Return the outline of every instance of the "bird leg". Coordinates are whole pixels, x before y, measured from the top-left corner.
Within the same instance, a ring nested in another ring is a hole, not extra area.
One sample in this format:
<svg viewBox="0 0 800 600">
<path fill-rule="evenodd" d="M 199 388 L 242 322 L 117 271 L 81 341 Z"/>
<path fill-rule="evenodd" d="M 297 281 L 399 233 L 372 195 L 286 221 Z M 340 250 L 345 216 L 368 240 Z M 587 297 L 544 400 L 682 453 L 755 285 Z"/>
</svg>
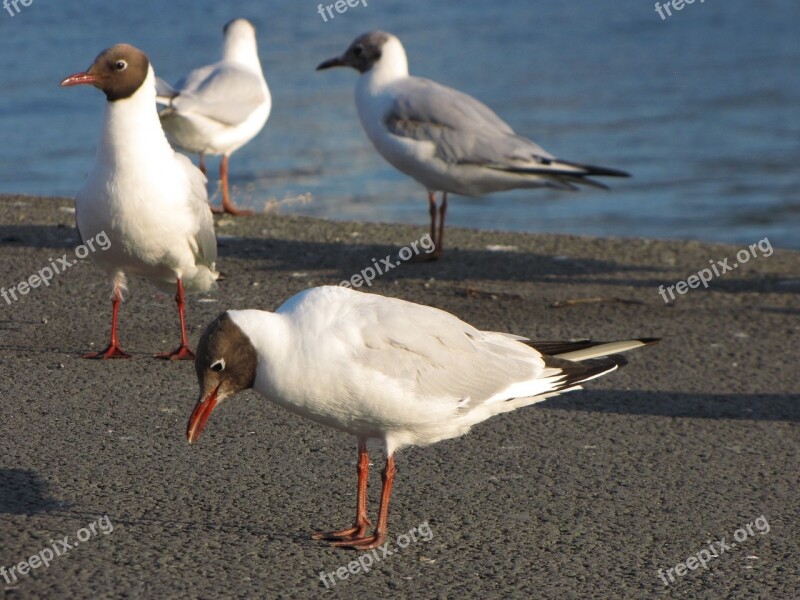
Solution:
<svg viewBox="0 0 800 600">
<path fill-rule="evenodd" d="M 212 209 L 213 212 L 230 214 L 234 216 L 245 216 L 254 215 L 253 211 L 239 209 L 235 207 L 230 198 L 228 174 L 228 163 L 229 157 L 225 154 L 222 159 L 220 167 L 222 194 L 223 198 L 221 210 L 216 210 Z"/>
<path fill-rule="evenodd" d="M 205 163 L 204 154 L 200 153 L 202 154 L 199 154 L 199 162 L 198 166 L 199 170 L 204 174 L 202 175 L 207 175 L 207 171 Z"/>
<path fill-rule="evenodd" d="M 181 345 L 174 351 L 155 355 L 156 358 L 160 358 L 172 360 L 194 360 L 195 356 L 188 346 L 188 338 L 186 330 L 185 307 L 184 289 L 180 277 L 177 281 L 177 292 L 175 298 L 178 309 L 181 329 Z"/>
<path fill-rule="evenodd" d="M 447 209 L 447 192 L 443 192 L 442 197 L 442 202 L 439 213 L 439 223 L 438 238 L 435 242 L 435 249 L 433 253 L 438 258 L 443 254 L 444 246 L 444 234 L 445 220 Z"/>
<path fill-rule="evenodd" d="M 367 490 L 369 463 L 366 442 L 364 438 L 359 438 L 358 445 L 358 457 L 357 468 L 358 484 L 356 510 L 356 518 L 353 527 L 347 528 L 342 530 L 329 532 L 316 532 L 311 535 L 312 539 L 320 540 L 335 541 L 351 539 L 363 539 L 367 529 L 371 524 L 367 516 Z"/>
<path fill-rule="evenodd" d="M 104 350 L 99 352 L 83 354 L 82 358 L 87 359 L 106 359 L 131 358 L 131 355 L 123 351 L 120 346 L 117 332 L 118 316 L 121 300 L 121 294 L 118 286 L 115 284 L 112 300 L 112 316 L 111 339 L 108 347 Z"/>
<path fill-rule="evenodd" d="M 378 516 L 378 521 L 373 535 L 364 537 L 356 537 L 344 540 L 331 542 L 333 546 L 351 548 L 359 550 L 367 550 L 377 548 L 383 545 L 386 541 L 388 533 L 388 513 L 390 497 L 395 473 L 396 472 L 394 456 L 387 457 L 386 465 L 382 473 L 382 487 L 379 511 Z"/>
<path fill-rule="evenodd" d="M 430 228 L 430 235 L 433 242 L 436 243 L 436 220 L 437 212 L 435 191 L 428 191 L 429 207 L 429 212 L 431 221 Z"/>
<path fill-rule="evenodd" d="M 440 255 L 437 239 L 437 228 L 436 224 L 437 220 L 436 191 L 428 191 L 430 222 L 430 238 L 434 246 L 434 251 L 429 253 L 419 254 L 414 257 L 412 262 L 427 262 L 437 260 Z"/>
</svg>

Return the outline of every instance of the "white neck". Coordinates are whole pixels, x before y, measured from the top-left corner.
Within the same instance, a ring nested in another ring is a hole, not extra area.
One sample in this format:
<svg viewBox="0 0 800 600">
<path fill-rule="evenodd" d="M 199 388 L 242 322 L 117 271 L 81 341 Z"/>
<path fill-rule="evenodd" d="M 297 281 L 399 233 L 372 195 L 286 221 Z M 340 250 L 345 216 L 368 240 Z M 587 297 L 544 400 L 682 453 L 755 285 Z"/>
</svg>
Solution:
<svg viewBox="0 0 800 600">
<path fill-rule="evenodd" d="M 158 117 L 155 101 L 156 96 L 154 71 L 150 66 L 146 80 L 135 93 L 128 98 L 106 103 L 97 155 L 98 162 L 124 164 L 131 155 L 140 153 L 156 160 L 162 160 L 166 155 L 171 157 L 174 153 L 167 140 Z"/>
<path fill-rule="evenodd" d="M 408 77 L 409 71 L 407 56 L 405 51 L 401 43 L 396 37 L 392 36 L 382 47 L 380 60 L 367 72 L 362 77 L 367 85 L 372 88 L 385 86 L 395 81 Z"/>
<path fill-rule="evenodd" d="M 239 30 L 230 32 L 225 39 L 222 52 L 223 60 L 228 61 L 235 62 L 256 72 L 261 73 L 262 69 L 258 55 L 256 39 L 254 35 L 247 31 Z"/>
<path fill-rule="evenodd" d="M 263 374 L 267 365 L 279 365 L 287 359 L 287 354 L 292 347 L 291 337 L 291 331 L 282 315 L 275 313 L 252 309 L 250 310 L 232 310 L 227 312 L 233 321 L 249 338 L 259 357 L 259 364 L 257 370 L 256 386 L 257 391 L 264 392 Z"/>
</svg>

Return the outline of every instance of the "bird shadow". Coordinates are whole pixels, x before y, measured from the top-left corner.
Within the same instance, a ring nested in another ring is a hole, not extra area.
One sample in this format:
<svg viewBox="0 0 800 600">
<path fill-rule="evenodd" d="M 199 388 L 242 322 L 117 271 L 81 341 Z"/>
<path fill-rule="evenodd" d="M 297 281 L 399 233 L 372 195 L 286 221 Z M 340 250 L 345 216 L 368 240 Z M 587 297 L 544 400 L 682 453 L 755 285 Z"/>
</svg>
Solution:
<svg viewBox="0 0 800 600">
<path fill-rule="evenodd" d="M 29 515 L 63 509 L 67 504 L 49 496 L 47 483 L 34 471 L 25 469 L 0 469 L 0 514 Z"/>
<path fill-rule="evenodd" d="M 400 246 L 381 244 L 352 244 L 239 237 L 229 237 L 220 241 L 220 256 L 225 257 L 265 261 L 262 270 L 282 271 L 317 270 L 329 271 L 333 283 L 339 283 L 387 258 L 397 265 L 378 277 L 387 281 L 410 278 L 435 279 L 442 281 L 460 282 L 471 280 L 564 283 L 656 289 L 670 282 L 670 278 L 656 278 L 651 274 L 661 272 L 668 273 L 673 269 L 652 265 L 629 265 L 607 260 L 587 258 L 564 258 L 531 252 L 478 250 L 458 248 L 449 249 L 441 260 L 426 262 L 400 261 L 398 257 Z M 740 279 L 729 277 L 723 280 L 715 280 L 713 290 L 732 293 L 751 292 L 785 292 L 777 276 Z"/>
<path fill-rule="evenodd" d="M 80 244 L 80 237 L 76 227 L 62 224 L 52 225 L 15 225 L 1 224 L 0 229 L 0 248 L 7 247 L 25 247 L 41 249 L 46 248 L 62 249 L 73 248 Z"/>
<path fill-rule="evenodd" d="M 541 408 L 570 411 L 581 411 L 611 414 L 707 419 L 731 419 L 735 420 L 800 422 L 800 394 L 725 394 L 612 390 L 585 390 L 580 393 L 559 396 L 538 404 Z"/>
<path fill-rule="evenodd" d="M 224 257 L 266 261 L 262 269 L 275 271 L 328 270 L 332 278 L 339 280 L 347 279 L 367 268 L 374 268 L 377 263 L 385 272 L 378 277 L 390 280 L 412 277 L 427 279 L 433 277 L 440 280 L 461 281 L 473 279 L 520 281 L 536 281 L 551 277 L 576 276 L 603 273 L 644 272 L 653 271 L 657 267 L 621 265 L 615 262 L 595 259 L 564 260 L 554 257 L 528 252 L 449 249 L 440 260 L 417 262 L 413 257 L 425 255 L 425 251 L 419 246 L 419 254 L 413 254 L 411 260 L 401 260 L 400 246 L 384 244 L 347 244 L 339 242 L 314 242 L 291 240 L 237 237 L 229 237 L 219 241 L 220 255 Z M 383 260 L 389 260 L 394 266 L 389 270 Z"/>
<path fill-rule="evenodd" d="M 287 240 L 270 238 L 220 235 L 218 241 L 221 269 L 225 270 L 225 258 L 231 258 L 263 262 L 261 270 L 289 272 L 308 270 L 326 271 L 331 283 L 338 283 L 377 265 L 383 265 L 380 279 L 388 282 L 411 278 L 458 282 L 470 280 L 536 282 L 561 282 L 568 277 L 568 283 L 658 289 L 666 280 L 652 277 L 652 273 L 669 272 L 669 268 L 653 265 L 626 265 L 614 261 L 580 257 L 557 257 L 532 252 L 479 250 L 459 248 L 449 248 L 441 260 L 425 262 L 405 261 L 399 257 L 400 246 L 389 244 L 354 244 L 339 242 Z M 63 225 L 5 225 L 0 225 L 0 247 L 73 248 L 79 241 L 77 229 Z M 749 292 L 786 292 L 778 276 L 769 276 L 741 279 L 729 276 L 714 281 L 714 291 L 734 293 Z M 390 269 L 385 266 L 384 259 L 389 259 L 394 266 Z M 420 246 L 420 256 L 425 253 Z"/>
</svg>

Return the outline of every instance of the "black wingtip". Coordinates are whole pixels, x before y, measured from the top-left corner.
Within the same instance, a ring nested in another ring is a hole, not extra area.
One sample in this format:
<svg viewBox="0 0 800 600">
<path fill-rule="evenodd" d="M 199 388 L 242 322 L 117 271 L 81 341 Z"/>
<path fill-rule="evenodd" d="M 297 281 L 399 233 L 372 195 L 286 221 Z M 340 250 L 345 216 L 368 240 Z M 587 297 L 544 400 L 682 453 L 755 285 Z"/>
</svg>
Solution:
<svg viewBox="0 0 800 600">
<path fill-rule="evenodd" d="M 581 169 L 586 172 L 582 175 L 591 176 L 598 176 L 619 177 L 628 178 L 632 176 L 629 173 L 618 169 L 609 168 L 586 164 L 560 159 L 555 159 L 554 162 Z"/>
<path fill-rule="evenodd" d="M 578 362 L 574 362 L 548 356 L 544 357 L 545 366 L 561 370 L 561 377 L 554 391 L 562 391 L 620 368 L 628 364 L 627 358 L 619 353 Z"/>
</svg>

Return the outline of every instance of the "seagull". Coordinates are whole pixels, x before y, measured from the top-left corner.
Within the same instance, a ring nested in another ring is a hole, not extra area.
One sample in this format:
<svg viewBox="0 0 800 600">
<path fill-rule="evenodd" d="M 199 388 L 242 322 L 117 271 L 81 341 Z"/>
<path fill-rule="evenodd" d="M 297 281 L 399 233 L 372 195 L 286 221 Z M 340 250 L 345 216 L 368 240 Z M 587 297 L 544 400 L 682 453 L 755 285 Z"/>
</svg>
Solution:
<svg viewBox="0 0 800 600">
<path fill-rule="evenodd" d="M 258 55 L 255 28 L 247 19 L 237 18 L 224 25 L 223 59 L 218 62 L 193 70 L 173 87 L 162 80 L 157 80 L 158 102 L 164 105 L 159 114 L 168 138 L 173 145 L 188 152 L 199 154 L 201 171 L 205 174 L 204 155 L 223 155 L 220 171 L 223 200 L 221 211 L 235 216 L 253 213 L 235 208 L 230 199 L 228 176 L 228 163 L 231 154 L 254 138 L 263 128 L 269 116 L 272 104 L 271 97 Z"/>
<path fill-rule="evenodd" d="M 101 52 L 88 70 L 65 77 L 60 86 L 92 85 L 102 91 L 107 98 L 95 163 L 76 199 L 77 226 L 81 239 L 87 239 L 104 232 L 110 241 L 109 250 L 91 254 L 93 262 L 108 275 L 113 285 L 111 342 L 105 350 L 83 357 L 103 359 L 131 357 L 120 348 L 117 332 L 118 315 L 128 273 L 142 276 L 163 292 L 175 290 L 181 329 L 181 344 L 175 351 L 157 356 L 177 360 L 192 360 L 194 356 L 187 343 L 184 292 L 213 290 L 219 274 L 215 269 L 217 250 L 212 216 L 209 210 L 205 176 L 184 156 L 174 151 L 167 141 L 158 118 L 155 101 L 155 75 L 148 58 L 141 50 L 126 44 L 118 44 Z"/>
<path fill-rule="evenodd" d="M 352 67 L 361 74 L 356 87 L 355 98 L 361 124 L 376 150 L 394 167 L 427 188 L 431 223 L 430 233 L 437 250 L 427 257 L 437 259 L 444 250 L 444 224 L 449 193 L 473 197 L 511 189 L 547 187 L 563 190 L 577 190 L 579 184 L 608 189 L 605 185 L 593 180 L 590 176 L 629 177 L 622 171 L 577 163 L 557 158 L 532 141 L 519 135 L 487 106 L 468 95 L 430 80 L 409 75 L 406 52 L 398 38 L 386 32 L 373 31 L 357 37 L 343 55 L 324 61 L 317 67 L 317 71 L 342 66 Z M 442 193 L 437 237 L 437 191 Z"/>
<path fill-rule="evenodd" d="M 444 310 L 342 287 L 325 286 L 308 289 L 290 298 L 273 313 L 259 310 L 228 310 L 209 325 L 200 339 L 195 366 L 201 393 L 186 426 L 189 443 L 196 443 L 216 405 L 251 387 L 268 400 L 319 423 L 356 436 L 358 448 L 356 517 L 353 526 L 339 531 L 314 533 L 312 537 L 343 547 L 370 549 L 383 545 L 387 537 L 389 503 L 395 472 L 394 452 L 411 445 L 422 446 L 463 435 L 474 425 L 496 415 L 527 406 L 564 392 L 580 389 L 582 383 L 614 371 L 627 361 L 618 353 L 653 343 L 655 339 L 639 339 L 609 343 L 587 342 L 535 342 L 510 334 L 481 331 Z M 386 454 L 377 524 L 373 534 L 368 534 L 370 522 L 367 516 L 368 440 L 383 442 Z"/>
</svg>

